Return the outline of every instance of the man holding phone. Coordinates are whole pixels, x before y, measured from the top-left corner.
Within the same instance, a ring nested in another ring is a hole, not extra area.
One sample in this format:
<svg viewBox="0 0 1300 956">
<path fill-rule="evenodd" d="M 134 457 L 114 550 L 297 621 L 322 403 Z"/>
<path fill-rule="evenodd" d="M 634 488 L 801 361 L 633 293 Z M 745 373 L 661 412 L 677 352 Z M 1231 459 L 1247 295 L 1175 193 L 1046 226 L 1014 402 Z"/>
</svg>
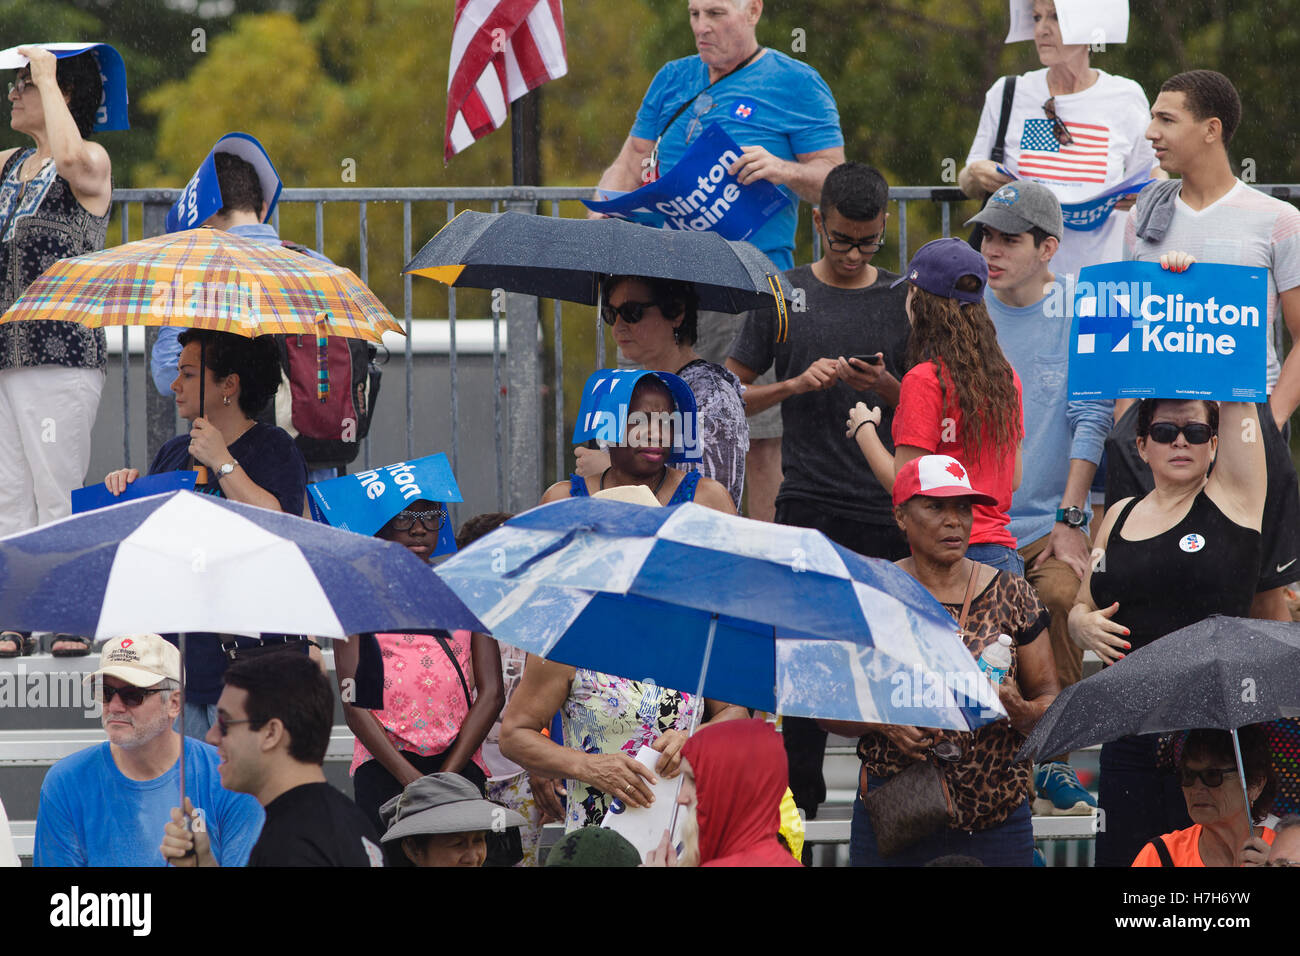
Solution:
<svg viewBox="0 0 1300 956">
<path fill-rule="evenodd" d="M 854 444 L 845 441 L 840 424 L 843 410 L 860 401 L 883 408 L 880 434 L 886 437 L 898 397 L 910 327 L 905 311 L 906 287 L 890 288 L 897 275 L 872 265 L 872 259 L 886 241 L 888 186 L 882 175 L 871 166 L 850 162 L 839 165 L 826 176 L 813 225 L 821 235 L 823 254 L 817 262 L 785 272 L 795 291 L 791 302 L 787 340 L 779 343 L 774 309 L 748 313 L 725 365 L 748 386 L 744 394 L 747 416 L 779 404 L 783 421 L 782 454 L 784 476 L 776 501 L 776 523 L 819 529 L 838 544 L 867 556 L 897 561 L 910 552 L 893 519 L 890 493 L 880 485 Z M 790 760 L 790 785 L 798 805 L 812 818 L 826 794 L 820 771 L 826 736 L 812 721 L 786 717 L 783 731 Z M 774 366 L 776 382 L 754 386 L 758 376 Z"/>
</svg>

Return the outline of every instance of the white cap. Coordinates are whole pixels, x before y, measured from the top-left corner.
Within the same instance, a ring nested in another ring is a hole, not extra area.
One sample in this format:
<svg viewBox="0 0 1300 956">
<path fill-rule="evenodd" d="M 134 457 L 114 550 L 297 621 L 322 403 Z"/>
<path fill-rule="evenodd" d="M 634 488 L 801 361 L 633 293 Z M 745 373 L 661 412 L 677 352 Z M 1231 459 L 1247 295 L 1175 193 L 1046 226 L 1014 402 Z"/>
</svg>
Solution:
<svg viewBox="0 0 1300 956">
<path fill-rule="evenodd" d="M 157 634 L 137 634 L 114 638 L 105 644 L 101 652 L 101 668 L 85 677 L 87 684 L 98 676 L 105 675 L 117 678 L 137 687 L 152 687 L 166 679 L 180 681 L 180 655 L 177 648 Z"/>
</svg>

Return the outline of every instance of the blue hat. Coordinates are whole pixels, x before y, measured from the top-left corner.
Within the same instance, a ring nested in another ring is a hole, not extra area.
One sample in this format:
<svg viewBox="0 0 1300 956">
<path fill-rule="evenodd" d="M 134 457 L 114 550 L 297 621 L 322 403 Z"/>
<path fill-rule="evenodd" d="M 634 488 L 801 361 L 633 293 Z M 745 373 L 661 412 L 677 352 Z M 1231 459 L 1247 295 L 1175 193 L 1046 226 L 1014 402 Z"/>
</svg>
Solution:
<svg viewBox="0 0 1300 956">
<path fill-rule="evenodd" d="M 257 139 L 247 133 L 233 132 L 221 136 L 167 213 L 165 228 L 167 233 L 198 227 L 225 205 L 220 190 L 215 161 L 216 153 L 228 153 L 246 161 L 256 170 L 267 207 L 264 222 L 270 220 L 282 188 L 282 183 L 268 155 Z"/>
<path fill-rule="evenodd" d="M 75 56 L 85 52 L 92 52 L 98 62 L 103 88 L 101 100 L 92 129 L 97 132 L 129 129 L 128 112 L 128 99 L 125 67 L 122 57 L 113 47 L 102 43 L 36 43 L 19 45 L 41 47 L 52 53 L 59 59 Z M 19 53 L 16 46 L 0 51 L 0 70 L 18 70 L 28 65 L 28 59 Z"/>
<path fill-rule="evenodd" d="M 456 551 L 454 533 L 445 506 L 448 501 L 458 502 L 463 500 L 446 455 L 441 453 L 405 462 L 400 462 L 308 485 L 309 501 L 313 518 L 320 522 L 371 537 L 412 502 L 420 499 L 443 503 L 442 521 L 434 556 Z"/>
<path fill-rule="evenodd" d="M 894 287 L 906 281 L 932 294 L 947 298 L 954 298 L 969 303 L 982 303 L 988 276 L 987 261 L 964 240 L 954 237 L 937 239 L 923 245 L 913 256 L 903 276 L 890 285 Z M 957 283 L 964 275 L 974 275 L 979 281 L 979 287 L 974 292 L 957 289 Z"/>
<path fill-rule="evenodd" d="M 624 442 L 629 408 L 633 391 L 641 378 L 648 375 L 657 376 L 671 391 L 680 418 L 680 427 L 673 428 L 674 442 L 670 462 L 702 461 L 703 444 L 698 423 L 698 411 L 695 396 L 685 381 L 671 373 L 630 369 L 603 369 L 595 372 L 587 379 L 573 435 L 574 445 L 593 439 L 615 446 Z"/>
</svg>

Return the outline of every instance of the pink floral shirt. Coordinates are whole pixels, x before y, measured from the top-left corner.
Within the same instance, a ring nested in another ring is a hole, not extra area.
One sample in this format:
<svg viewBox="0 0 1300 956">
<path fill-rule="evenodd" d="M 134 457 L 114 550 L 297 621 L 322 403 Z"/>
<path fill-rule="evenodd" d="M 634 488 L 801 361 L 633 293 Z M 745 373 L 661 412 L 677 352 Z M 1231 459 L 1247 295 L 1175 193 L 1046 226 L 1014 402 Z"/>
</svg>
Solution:
<svg viewBox="0 0 1300 956">
<path fill-rule="evenodd" d="M 381 633 L 376 635 L 384 662 L 384 710 L 372 712 L 382 725 L 389 740 L 396 749 L 424 756 L 436 755 L 448 749 L 458 736 L 470 706 L 463 684 L 451 659 L 435 637 L 422 634 Z M 464 675 L 472 696 L 475 688 L 471 653 L 471 632 L 458 629 L 448 642 Z M 373 757 L 358 739 L 355 743 L 350 773 L 354 774 L 360 765 Z M 471 758 L 487 774 L 479 748 Z"/>
</svg>

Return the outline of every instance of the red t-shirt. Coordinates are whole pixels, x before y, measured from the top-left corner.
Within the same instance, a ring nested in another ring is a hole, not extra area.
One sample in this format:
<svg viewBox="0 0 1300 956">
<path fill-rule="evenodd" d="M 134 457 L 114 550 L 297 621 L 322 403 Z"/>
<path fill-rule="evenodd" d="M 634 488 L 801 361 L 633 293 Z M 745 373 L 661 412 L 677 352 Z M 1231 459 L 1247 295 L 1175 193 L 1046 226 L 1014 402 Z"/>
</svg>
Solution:
<svg viewBox="0 0 1300 956">
<path fill-rule="evenodd" d="M 957 406 L 955 388 L 945 368 L 944 374 L 948 401 L 945 409 L 934 364 L 927 360 L 910 369 L 902 378 L 900 396 L 892 426 L 892 437 L 896 447 L 906 445 L 922 448 L 928 453 L 947 455 L 957 459 L 966 467 L 972 488 L 997 498 L 997 506 L 974 504 L 970 544 L 996 544 L 1017 548 L 1016 540 L 1008 531 L 1010 505 L 1012 500 L 1016 447 L 1012 446 L 1001 454 L 995 454 L 986 445 L 979 460 L 967 455 L 961 440 L 961 414 Z M 1015 417 L 1017 431 L 1023 433 L 1023 416 L 1020 378 L 1012 369 L 1017 399 Z"/>
</svg>

